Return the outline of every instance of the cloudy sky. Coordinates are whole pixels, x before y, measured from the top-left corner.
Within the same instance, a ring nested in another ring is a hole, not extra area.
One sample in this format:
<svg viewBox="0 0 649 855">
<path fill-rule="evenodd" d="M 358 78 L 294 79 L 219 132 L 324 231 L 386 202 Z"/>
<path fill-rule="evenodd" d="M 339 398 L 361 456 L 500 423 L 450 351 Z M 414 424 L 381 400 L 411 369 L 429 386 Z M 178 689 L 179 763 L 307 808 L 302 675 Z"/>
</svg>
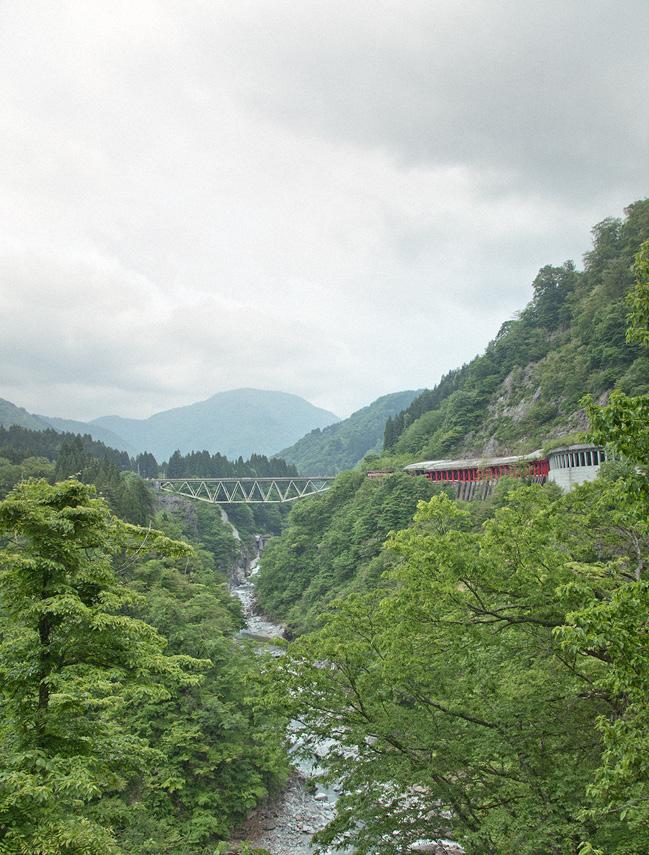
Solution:
<svg viewBox="0 0 649 855">
<path fill-rule="evenodd" d="M 40 413 L 85 419 L 112 412 L 137 417 L 243 385 L 290 391 L 344 415 L 388 391 L 434 385 L 443 372 L 473 357 L 529 297 L 531 280 L 542 264 L 582 259 L 593 224 L 649 193 L 649 2 L 642 0 L 116 0 L 0 0 L 0 396 Z"/>
</svg>

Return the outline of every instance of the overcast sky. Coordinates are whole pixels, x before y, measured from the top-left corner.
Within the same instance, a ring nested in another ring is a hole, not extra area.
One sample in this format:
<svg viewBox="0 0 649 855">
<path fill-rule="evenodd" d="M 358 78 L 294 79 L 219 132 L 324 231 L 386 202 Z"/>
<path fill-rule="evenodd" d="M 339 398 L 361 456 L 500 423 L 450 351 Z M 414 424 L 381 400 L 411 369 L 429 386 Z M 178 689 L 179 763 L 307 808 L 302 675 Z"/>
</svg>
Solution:
<svg viewBox="0 0 649 855">
<path fill-rule="evenodd" d="M 473 357 L 530 296 L 532 280 L 540 265 L 576 259 L 590 246 L 590 226 L 649 193 L 649 0 L 230 0 L 109 0 L 0 0 L 0 396 L 45 415 L 89 418 L 110 413 L 141 416 L 242 385 L 290 391 L 343 416 L 386 392 L 434 385 L 444 372 Z"/>
</svg>

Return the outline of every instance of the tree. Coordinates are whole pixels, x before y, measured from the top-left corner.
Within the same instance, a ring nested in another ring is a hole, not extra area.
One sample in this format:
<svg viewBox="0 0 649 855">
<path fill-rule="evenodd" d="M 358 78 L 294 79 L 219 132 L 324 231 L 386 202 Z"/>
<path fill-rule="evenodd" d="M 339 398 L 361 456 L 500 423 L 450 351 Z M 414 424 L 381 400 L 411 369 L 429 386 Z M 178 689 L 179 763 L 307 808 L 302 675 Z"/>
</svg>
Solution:
<svg viewBox="0 0 649 855">
<path fill-rule="evenodd" d="M 154 455 L 149 452 L 145 452 L 137 455 L 135 459 L 135 466 L 139 475 L 144 478 L 153 478 L 157 477 L 159 468 L 158 464 Z"/>
<path fill-rule="evenodd" d="M 591 434 L 596 443 L 612 443 L 622 455 L 642 467 L 649 465 L 649 395 L 629 396 L 616 390 L 611 395 L 607 407 L 597 407 L 590 397 L 584 399 L 584 404 L 591 423 Z M 627 340 L 649 348 L 649 241 L 645 241 L 636 257 L 635 270 L 637 278 L 635 286 L 627 299 L 631 310 L 629 318 L 630 324 L 627 333 Z"/>
<path fill-rule="evenodd" d="M 645 241 L 636 257 L 635 265 L 636 283 L 634 290 L 630 293 L 628 302 L 631 308 L 630 322 L 631 322 L 627 337 L 628 341 L 649 347 L 649 241 Z"/>
<path fill-rule="evenodd" d="M 160 681 L 188 684 L 199 679 L 189 671 L 203 667 L 198 659 L 164 656 L 165 640 L 148 624 L 127 615 L 138 599 L 119 580 L 113 565 L 116 556 L 127 562 L 144 551 L 180 556 L 190 551 L 186 545 L 171 541 L 161 534 L 123 523 L 113 516 L 104 501 L 96 498 L 93 488 L 72 479 L 52 486 L 43 481 L 21 482 L 0 505 L 0 534 L 5 542 L 0 557 L 0 681 L 1 689 L 0 748 L 3 757 L 0 778 L 0 852 L 101 855 L 120 851 L 97 806 L 106 793 L 120 791 L 128 778 L 144 768 L 153 754 L 145 740 L 122 728 L 119 715 L 128 706 L 169 695 Z"/>
<path fill-rule="evenodd" d="M 322 844 L 349 845 L 358 853 L 406 851 L 416 840 L 454 837 L 472 855 L 577 853 L 587 839 L 609 852 L 647 852 L 647 831 L 617 815 L 591 815 L 588 789 L 600 764 L 604 735 L 595 722 L 614 722 L 622 706 L 608 679 L 612 673 L 603 654 L 633 643 L 632 629 L 639 629 L 640 607 L 627 617 L 625 640 L 616 638 L 614 615 L 609 619 L 610 645 L 599 634 L 572 648 L 560 630 L 577 619 L 573 616 L 626 587 L 637 544 L 646 542 L 647 523 L 636 507 L 624 501 L 626 484 L 603 481 L 562 497 L 537 485 L 514 488 L 482 530 L 474 530 L 470 514 L 443 494 L 419 505 L 415 526 L 394 534 L 387 542 L 400 558 L 388 572 L 390 585 L 363 595 L 350 595 L 334 604 L 321 630 L 294 643 L 277 667 L 308 745 L 316 746 L 325 736 L 335 742 L 323 763 L 343 787 L 335 819 L 320 837 Z M 644 771 L 647 762 L 637 753 L 637 768 Z"/>
<path fill-rule="evenodd" d="M 579 653 L 595 653 L 608 664 L 605 672 L 596 684 L 615 704 L 615 716 L 599 718 L 598 727 L 605 743 L 602 762 L 589 789 L 593 804 L 584 813 L 593 823 L 614 815 L 634 830 L 633 843 L 624 852 L 645 852 L 649 846 L 649 647 L 646 630 L 649 607 L 649 580 L 646 572 L 649 549 L 649 486 L 646 473 L 649 462 L 649 395 L 631 397 L 615 391 L 605 407 L 596 407 L 590 398 L 585 401 L 595 442 L 608 443 L 634 466 L 615 504 L 615 515 L 634 510 L 639 520 L 634 560 L 628 563 L 627 584 L 619 586 L 607 597 L 595 596 L 585 600 L 582 607 L 569 616 L 569 625 L 562 630 L 566 650 Z M 636 284 L 628 299 L 631 310 L 628 340 L 649 347 L 649 241 L 643 244 L 635 262 Z M 602 851 L 590 840 L 583 850 L 583 855 Z"/>
</svg>

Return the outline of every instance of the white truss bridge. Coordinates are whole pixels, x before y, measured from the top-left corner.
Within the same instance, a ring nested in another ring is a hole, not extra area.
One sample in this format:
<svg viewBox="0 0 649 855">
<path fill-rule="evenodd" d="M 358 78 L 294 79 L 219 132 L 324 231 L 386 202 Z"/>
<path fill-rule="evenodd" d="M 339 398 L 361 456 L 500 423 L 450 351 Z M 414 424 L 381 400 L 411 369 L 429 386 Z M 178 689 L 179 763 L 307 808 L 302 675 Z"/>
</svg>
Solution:
<svg viewBox="0 0 649 855">
<path fill-rule="evenodd" d="M 333 476 L 294 476 L 290 477 L 251 477 L 154 479 L 153 484 L 158 490 L 214 504 L 259 503 L 281 503 L 294 501 L 301 498 L 322 493 L 327 490 L 333 480 Z"/>
</svg>

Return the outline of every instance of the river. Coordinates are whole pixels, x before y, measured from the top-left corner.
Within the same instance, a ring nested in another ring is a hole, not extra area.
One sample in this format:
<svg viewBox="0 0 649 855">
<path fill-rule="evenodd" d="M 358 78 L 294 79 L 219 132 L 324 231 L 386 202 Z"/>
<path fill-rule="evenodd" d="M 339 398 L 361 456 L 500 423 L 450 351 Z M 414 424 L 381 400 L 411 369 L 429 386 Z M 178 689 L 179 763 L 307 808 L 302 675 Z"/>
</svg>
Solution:
<svg viewBox="0 0 649 855">
<path fill-rule="evenodd" d="M 335 789 L 319 786 L 314 779 L 315 771 L 314 766 L 295 757 L 295 764 L 287 785 L 279 794 L 264 801 L 252 812 L 246 821 L 236 832 L 235 839 L 248 841 L 252 846 L 268 850 L 273 855 L 311 855 L 316 851 L 311 842 L 312 835 L 326 825 L 334 815 L 336 795 Z M 257 613 L 253 580 L 257 569 L 258 559 L 254 559 L 247 573 L 240 567 L 231 585 L 231 592 L 241 600 L 247 625 L 241 634 L 263 642 L 272 647 L 272 641 L 282 637 L 282 628 L 261 615 Z M 327 850 L 333 855 L 335 850 Z"/>
</svg>

